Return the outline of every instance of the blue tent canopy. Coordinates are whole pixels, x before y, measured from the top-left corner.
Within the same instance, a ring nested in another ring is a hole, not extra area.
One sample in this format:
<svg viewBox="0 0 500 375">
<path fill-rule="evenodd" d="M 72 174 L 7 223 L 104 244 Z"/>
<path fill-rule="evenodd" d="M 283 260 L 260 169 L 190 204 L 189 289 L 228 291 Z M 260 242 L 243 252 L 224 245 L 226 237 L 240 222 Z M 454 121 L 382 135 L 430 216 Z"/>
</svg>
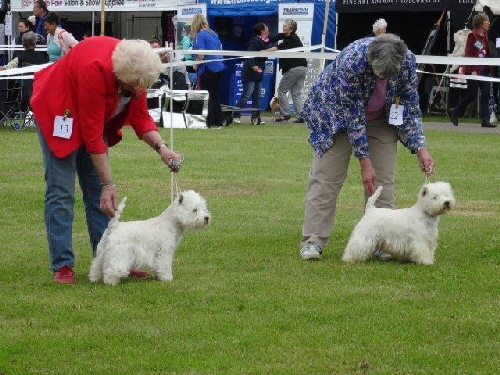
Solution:
<svg viewBox="0 0 500 375">
<path fill-rule="evenodd" d="M 252 32 L 253 24 L 262 18 L 271 28 L 271 24 L 276 28 L 278 24 L 278 14 L 279 4 L 314 3 L 313 27 L 311 37 L 311 45 L 317 45 L 322 43 L 326 4 L 325 1 L 329 1 L 329 8 L 326 28 L 325 41 L 325 47 L 333 47 L 335 43 L 336 20 L 335 13 L 335 0 L 329 0 L 240 0 L 198 0 L 198 3 L 205 3 L 207 7 L 207 13 L 209 22 L 219 34 L 224 49 L 233 50 L 246 50 L 248 41 Z M 238 90 L 237 85 L 236 60 L 226 61 L 226 66 L 219 87 L 219 95 L 222 102 L 234 105 Z M 266 110 L 274 90 L 274 78 L 264 76 L 261 109 Z M 247 32 L 241 34 L 233 31 L 236 23 L 241 30 L 242 26 Z M 238 33 L 242 37 L 235 37 Z M 234 22 L 237 18 L 239 22 Z M 276 66 L 276 61 L 272 65 Z"/>
<path fill-rule="evenodd" d="M 311 0 L 307 1 L 293 0 L 199 0 L 198 3 L 207 3 L 207 9 L 208 17 L 246 17 L 251 16 L 260 17 L 278 15 L 278 4 L 282 3 L 314 3 L 315 7 L 312 35 L 312 45 L 321 44 L 324 23 L 325 9 L 325 2 L 330 0 Z M 335 1 L 331 0 L 330 3 L 326 33 L 325 45 L 333 48 L 335 39 Z"/>
</svg>

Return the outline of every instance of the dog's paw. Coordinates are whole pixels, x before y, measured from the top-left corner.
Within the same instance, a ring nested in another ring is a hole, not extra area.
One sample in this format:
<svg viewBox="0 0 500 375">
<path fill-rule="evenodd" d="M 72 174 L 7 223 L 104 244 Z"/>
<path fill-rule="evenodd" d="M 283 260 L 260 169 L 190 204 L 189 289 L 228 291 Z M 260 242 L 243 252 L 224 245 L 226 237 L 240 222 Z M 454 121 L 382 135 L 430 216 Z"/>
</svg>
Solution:
<svg viewBox="0 0 500 375">
<path fill-rule="evenodd" d="M 172 281 L 173 280 L 173 276 L 171 275 L 157 275 L 157 279 L 161 281 L 168 282 Z"/>
</svg>

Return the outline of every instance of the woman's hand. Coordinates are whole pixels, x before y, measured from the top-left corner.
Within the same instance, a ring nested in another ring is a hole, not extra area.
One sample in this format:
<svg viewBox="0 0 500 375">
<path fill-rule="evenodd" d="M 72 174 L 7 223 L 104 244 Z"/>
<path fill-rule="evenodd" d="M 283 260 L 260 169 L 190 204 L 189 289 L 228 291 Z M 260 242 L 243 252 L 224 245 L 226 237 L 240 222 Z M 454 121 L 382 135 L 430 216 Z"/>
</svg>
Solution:
<svg viewBox="0 0 500 375">
<path fill-rule="evenodd" d="M 181 156 L 168 148 L 169 147 L 161 147 L 159 152 L 162 160 L 170 169 L 173 172 L 177 173 L 180 169 L 179 163 L 171 163 L 171 161 L 176 161 L 181 162 Z"/>
<path fill-rule="evenodd" d="M 180 166 L 182 160 L 180 155 L 169 149 L 169 148 L 165 141 L 161 137 L 158 131 L 150 131 L 143 134 L 143 140 L 155 150 L 160 156 L 163 162 L 170 168 L 172 172 L 179 172 Z"/>
<path fill-rule="evenodd" d="M 117 209 L 117 191 L 114 184 L 111 179 L 111 172 L 107 156 L 104 152 L 104 154 L 90 154 L 91 159 L 94 166 L 101 182 L 100 205 L 100 209 L 109 217 L 114 217 L 115 213 Z"/>
<path fill-rule="evenodd" d="M 110 182 L 103 185 L 102 188 L 100 198 L 100 207 L 101 211 L 105 213 L 109 217 L 111 218 L 115 216 L 115 213 L 118 207 L 117 204 L 117 192 L 116 188 L 112 182 Z"/>
<path fill-rule="evenodd" d="M 376 176 L 375 171 L 373 167 L 369 158 L 359 159 L 361 170 L 361 177 L 365 192 L 366 196 L 370 196 L 375 192 Z"/>
<path fill-rule="evenodd" d="M 435 172 L 435 165 L 434 161 L 427 150 L 427 149 L 423 148 L 417 151 L 417 157 L 419 161 L 419 165 L 422 172 L 428 177 L 434 174 Z"/>
</svg>

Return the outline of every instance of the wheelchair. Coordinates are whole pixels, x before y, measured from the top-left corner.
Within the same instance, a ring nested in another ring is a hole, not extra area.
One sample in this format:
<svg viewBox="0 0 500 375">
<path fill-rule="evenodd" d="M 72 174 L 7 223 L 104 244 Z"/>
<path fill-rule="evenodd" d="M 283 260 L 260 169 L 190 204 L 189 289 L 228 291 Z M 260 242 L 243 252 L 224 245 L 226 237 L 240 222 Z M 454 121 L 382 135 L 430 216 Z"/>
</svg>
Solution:
<svg viewBox="0 0 500 375">
<path fill-rule="evenodd" d="M 29 127 L 35 127 L 36 125 L 35 119 L 29 105 L 29 101 L 31 96 L 33 84 L 33 79 L 20 79 L 18 80 L 4 80 L 0 81 L 0 128 L 10 127 L 11 128 L 18 131 L 23 130 Z M 30 66 L 31 64 L 24 63 L 21 67 Z"/>
</svg>

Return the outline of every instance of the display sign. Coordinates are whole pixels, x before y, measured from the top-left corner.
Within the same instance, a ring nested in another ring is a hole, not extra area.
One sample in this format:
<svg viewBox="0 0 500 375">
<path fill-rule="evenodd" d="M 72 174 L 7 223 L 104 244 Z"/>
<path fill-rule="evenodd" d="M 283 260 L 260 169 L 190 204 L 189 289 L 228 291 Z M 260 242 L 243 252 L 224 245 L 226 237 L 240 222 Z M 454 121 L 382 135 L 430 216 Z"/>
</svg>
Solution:
<svg viewBox="0 0 500 375">
<path fill-rule="evenodd" d="M 4 24 L 5 24 L 4 33 L 5 36 L 11 36 L 13 35 L 12 31 L 12 14 L 13 13 L 9 12 L 5 15 Z"/>
<path fill-rule="evenodd" d="M 106 11 L 168 11 L 177 10 L 177 0 L 106 0 L 105 5 Z M 101 0 L 46 0 L 47 8 L 51 11 L 57 12 L 64 11 L 101 11 Z M 34 0 L 11 0 L 11 10 L 18 12 L 32 12 L 33 8 Z"/>
<path fill-rule="evenodd" d="M 184 6 L 179 6 L 177 10 L 177 15 L 176 15 L 174 24 L 176 32 L 176 49 L 181 50 L 186 50 L 193 49 L 193 41 L 190 35 L 190 29 L 191 23 L 193 16 L 197 14 L 201 14 L 207 17 L 207 11 L 206 4 L 196 4 L 192 5 Z M 179 59 L 192 60 L 194 59 L 192 55 L 187 55 L 183 56 L 177 56 Z"/>
<path fill-rule="evenodd" d="M 336 11 L 339 13 L 373 12 L 396 11 L 439 11 L 447 9 L 453 4 L 454 7 L 459 0 L 336 0 Z"/>
</svg>

